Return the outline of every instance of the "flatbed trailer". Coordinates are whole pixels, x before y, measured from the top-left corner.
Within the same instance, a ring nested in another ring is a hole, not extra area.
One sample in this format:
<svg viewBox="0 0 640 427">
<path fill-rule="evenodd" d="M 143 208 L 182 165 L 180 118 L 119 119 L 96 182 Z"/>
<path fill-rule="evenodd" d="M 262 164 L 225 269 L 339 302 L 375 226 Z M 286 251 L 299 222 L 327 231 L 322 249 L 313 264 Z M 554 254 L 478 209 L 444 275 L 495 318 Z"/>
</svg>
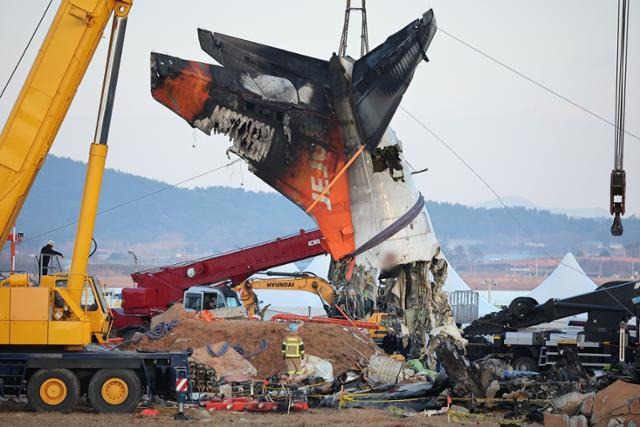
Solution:
<svg viewBox="0 0 640 427">
<path fill-rule="evenodd" d="M 622 361 L 632 361 L 638 349 L 638 342 L 635 335 L 635 331 L 628 331 L 622 342 L 623 353 L 621 353 L 620 341 L 590 341 L 585 339 L 584 332 L 575 330 L 568 331 L 548 330 L 546 331 L 533 331 L 505 332 L 493 336 L 493 343 L 485 346 L 484 351 L 476 348 L 476 352 L 478 356 L 491 353 L 512 354 L 512 368 L 519 370 L 540 372 L 556 364 L 565 350 L 572 350 L 582 365 L 591 369 L 602 369 L 609 365 L 614 365 Z"/>
<path fill-rule="evenodd" d="M 26 349 L 7 348 L 0 350 L 0 395 L 19 397 L 26 396 L 31 407 L 38 411 L 71 411 L 81 396 L 86 395 L 92 407 L 98 412 L 132 412 L 143 398 L 149 399 L 156 396 L 181 402 L 186 398 L 189 386 L 189 369 L 188 358 L 191 352 L 135 352 L 113 351 L 54 351 L 47 349 L 30 350 Z"/>
<path fill-rule="evenodd" d="M 550 299 L 541 305 L 531 297 L 519 297 L 513 300 L 507 308 L 495 313 L 491 313 L 476 320 L 464 329 L 465 337 L 473 339 L 485 336 L 492 335 L 492 342 L 479 342 L 473 344 L 473 358 L 479 357 L 488 352 L 512 354 L 514 368 L 522 370 L 539 370 L 554 365 L 565 350 L 572 350 L 584 366 L 591 368 L 602 368 L 608 365 L 634 363 L 634 369 L 640 370 L 640 304 L 640 281 L 612 281 L 602 285 L 594 291 L 561 299 Z M 526 329 L 550 323 L 565 318 L 587 313 L 587 321 L 575 322 L 574 326 L 581 326 L 576 330 L 563 330 L 532 331 Z M 635 325 L 627 324 L 632 318 L 636 318 Z"/>
</svg>

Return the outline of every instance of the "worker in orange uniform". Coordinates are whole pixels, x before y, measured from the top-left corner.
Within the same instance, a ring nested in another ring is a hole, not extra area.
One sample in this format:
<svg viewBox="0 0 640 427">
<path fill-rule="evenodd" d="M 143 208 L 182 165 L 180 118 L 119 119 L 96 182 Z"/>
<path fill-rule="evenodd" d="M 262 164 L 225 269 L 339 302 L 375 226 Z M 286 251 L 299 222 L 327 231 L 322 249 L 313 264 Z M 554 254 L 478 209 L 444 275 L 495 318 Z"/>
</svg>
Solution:
<svg viewBox="0 0 640 427">
<path fill-rule="evenodd" d="M 304 356 L 304 344 L 302 339 L 297 332 L 299 324 L 291 323 L 289 326 L 289 333 L 282 343 L 282 351 L 287 371 L 288 376 L 299 375 L 303 374 L 302 367 L 302 359 Z"/>
</svg>

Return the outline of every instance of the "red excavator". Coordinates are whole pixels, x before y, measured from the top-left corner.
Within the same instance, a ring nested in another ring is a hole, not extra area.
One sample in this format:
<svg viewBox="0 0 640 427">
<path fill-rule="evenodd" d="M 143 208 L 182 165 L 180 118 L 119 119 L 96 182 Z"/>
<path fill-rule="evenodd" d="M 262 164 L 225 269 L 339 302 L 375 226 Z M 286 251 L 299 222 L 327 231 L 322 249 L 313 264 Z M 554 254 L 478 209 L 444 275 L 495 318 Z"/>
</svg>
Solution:
<svg viewBox="0 0 640 427">
<path fill-rule="evenodd" d="M 185 291 L 195 286 L 214 285 L 220 283 L 227 283 L 234 287 L 258 272 L 327 253 L 323 237 L 319 229 L 308 231 L 302 230 L 297 234 L 228 252 L 200 259 L 133 273 L 132 278 L 136 286 L 132 288 L 124 288 L 122 294 L 122 308 L 112 310 L 114 317 L 114 327 L 120 336 L 148 325 L 152 316 L 162 313 L 173 304 L 182 300 Z M 237 295 L 226 286 L 211 287 L 213 292 L 220 292 L 223 301 L 237 300 Z"/>
</svg>

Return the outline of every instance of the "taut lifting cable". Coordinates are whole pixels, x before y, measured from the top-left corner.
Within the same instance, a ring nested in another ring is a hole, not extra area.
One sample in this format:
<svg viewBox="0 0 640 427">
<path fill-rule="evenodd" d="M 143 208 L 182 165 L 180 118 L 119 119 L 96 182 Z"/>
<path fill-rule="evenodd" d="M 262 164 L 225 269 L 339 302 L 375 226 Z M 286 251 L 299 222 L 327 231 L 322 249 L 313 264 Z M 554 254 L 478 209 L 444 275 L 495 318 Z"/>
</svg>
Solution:
<svg viewBox="0 0 640 427">
<path fill-rule="evenodd" d="M 365 55 L 369 52 L 368 29 L 366 11 L 366 0 L 361 0 L 361 7 L 351 7 L 351 0 L 346 0 L 345 16 L 341 38 L 338 52 L 338 56 L 346 57 L 346 53 L 348 41 L 348 36 L 350 16 L 350 12 L 353 10 L 357 10 L 361 11 L 362 20 L 361 31 L 361 48 L 360 55 L 361 57 Z"/>
<path fill-rule="evenodd" d="M 482 50 L 461 39 L 453 34 L 438 26 L 438 32 L 442 33 L 450 38 L 498 65 L 508 70 L 527 81 L 566 102 L 599 120 L 614 127 L 616 126 L 613 122 L 581 105 L 551 88 L 530 77 L 517 69 L 499 60 Z M 640 136 L 630 132 L 631 131 L 624 130 L 625 134 L 634 138 L 636 142 L 640 141 Z"/>
</svg>

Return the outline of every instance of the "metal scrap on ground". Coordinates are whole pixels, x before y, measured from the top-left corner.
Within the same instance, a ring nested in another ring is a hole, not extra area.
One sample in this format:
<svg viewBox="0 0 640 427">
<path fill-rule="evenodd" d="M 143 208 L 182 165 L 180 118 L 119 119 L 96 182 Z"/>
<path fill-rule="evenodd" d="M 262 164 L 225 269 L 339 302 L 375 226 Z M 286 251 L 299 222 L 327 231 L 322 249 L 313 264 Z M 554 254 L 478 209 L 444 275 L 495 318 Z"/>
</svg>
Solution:
<svg viewBox="0 0 640 427">
<path fill-rule="evenodd" d="M 291 376 L 285 374 L 284 362 L 279 354 L 279 343 L 288 334 L 285 324 L 259 321 L 218 319 L 207 321 L 197 316 L 176 322 L 173 328 L 162 328 L 166 334 L 158 339 L 144 337 L 132 346 L 140 350 L 194 348 L 191 367 L 194 403 L 210 411 L 232 410 L 241 411 L 290 411 L 310 408 L 389 408 L 403 416 L 446 414 L 456 420 L 520 425 L 531 422 L 552 422 L 556 425 L 604 425 L 603 420 L 616 419 L 623 425 L 640 417 L 640 386 L 629 383 L 638 380 L 631 361 L 628 371 L 590 371 L 582 366 L 573 351 L 566 351 L 555 365 L 542 373 L 518 371 L 511 368 L 511 355 L 492 355 L 470 362 L 450 340 L 441 340 L 436 353 L 443 366 L 438 372 L 426 369 L 419 360 L 404 360 L 400 357 L 391 358 L 378 349 L 370 338 L 364 338 L 354 327 L 326 324 L 303 324 L 299 331 L 309 355 L 304 361 L 301 373 Z M 244 355 L 235 351 L 230 343 L 236 343 Z M 182 317 L 178 309 L 173 309 L 173 317 Z"/>
</svg>

